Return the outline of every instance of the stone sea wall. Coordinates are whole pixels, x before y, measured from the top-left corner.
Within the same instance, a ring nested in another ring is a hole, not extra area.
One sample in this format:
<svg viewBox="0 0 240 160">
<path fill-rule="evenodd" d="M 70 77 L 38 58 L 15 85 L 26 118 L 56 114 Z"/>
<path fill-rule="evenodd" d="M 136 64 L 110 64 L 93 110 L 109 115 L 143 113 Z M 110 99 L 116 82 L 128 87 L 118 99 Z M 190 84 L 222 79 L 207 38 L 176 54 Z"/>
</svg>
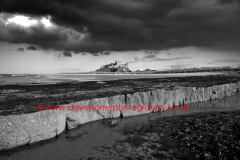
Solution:
<svg viewBox="0 0 240 160">
<path fill-rule="evenodd" d="M 96 110 L 90 112 L 82 110 L 74 111 L 63 111 L 45 110 L 32 113 L 17 115 L 0 116 L 0 150 L 5 150 L 48 139 L 55 137 L 66 129 L 72 129 L 77 127 L 77 126 L 85 123 L 102 119 L 133 116 L 151 112 L 144 110 L 140 112 L 127 110 L 128 111 L 120 110 L 113 112 L 104 110 L 94 111 Z M 162 106 L 168 106 L 191 103 L 223 98 L 223 97 L 232 95 L 240 91 L 240 82 L 234 83 L 204 87 L 185 87 L 175 90 L 167 90 L 161 89 L 145 92 L 138 92 L 133 94 L 121 95 L 103 98 L 97 98 L 65 105 L 68 106 L 103 106 L 101 105 L 110 106 L 129 106 L 131 103 L 131 106 L 153 106 L 157 105 Z"/>
</svg>

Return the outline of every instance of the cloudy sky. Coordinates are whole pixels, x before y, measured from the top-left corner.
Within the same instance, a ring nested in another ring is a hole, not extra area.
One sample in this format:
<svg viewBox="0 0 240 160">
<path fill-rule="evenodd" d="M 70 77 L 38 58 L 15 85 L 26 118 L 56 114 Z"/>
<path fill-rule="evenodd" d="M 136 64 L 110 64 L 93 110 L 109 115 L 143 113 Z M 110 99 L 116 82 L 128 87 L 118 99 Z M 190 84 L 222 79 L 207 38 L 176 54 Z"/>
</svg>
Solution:
<svg viewBox="0 0 240 160">
<path fill-rule="evenodd" d="M 240 0 L 0 0 L 0 73 L 48 73 L 71 72 L 92 71 L 98 69 L 101 65 L 120 60 L 124 63 L 128 62 L 130 70 L 145 69 L 145 68 L 160 70 L 210 66 L 230 66 L 235 67 L 240 66 Z"/>
</svg>

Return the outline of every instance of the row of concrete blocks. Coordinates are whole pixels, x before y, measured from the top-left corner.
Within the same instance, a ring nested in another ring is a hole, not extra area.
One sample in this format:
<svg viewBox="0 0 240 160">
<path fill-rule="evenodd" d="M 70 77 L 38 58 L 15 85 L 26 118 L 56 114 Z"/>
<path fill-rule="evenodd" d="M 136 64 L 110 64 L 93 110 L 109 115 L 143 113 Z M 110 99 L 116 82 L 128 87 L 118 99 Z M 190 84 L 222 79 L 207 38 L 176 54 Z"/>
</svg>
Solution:
<svg viewBox="0 0 240 160">
<path fill-rule="evenodd" d="M 118 110 L 113 112 L 113 110 L 106 111 L 106 110 L 91 111 L 79 110 L 64 110 L 66 111 L 45 110 L 37 112 L 17 115 L 0 116 L 0 150 L 5 150 L 53 138 L 60 134 L 66 129 L 72 129 L 80 125 L 85 123 L 102 119 L 133 116 L 152 112 L 144 109 L 140 112 L 131 110 Z M 161 89 L 145 92 L 138 92 L 133 94 L 119 95 L 103 98 L 97 98 L 78 102 L 70 104 L 60 105 L 63 106 L 112 106 L 156 106 L 156 105 L 163 106 L 168 106 L 205 101 L 212 99 L 217 99 L 225 97 L 223 96 L 228 96 L 240 91 L 240 82 L 234 83 L 204 87 L 185 87 L 175 90 L 168 90 Z"/>
</svg>

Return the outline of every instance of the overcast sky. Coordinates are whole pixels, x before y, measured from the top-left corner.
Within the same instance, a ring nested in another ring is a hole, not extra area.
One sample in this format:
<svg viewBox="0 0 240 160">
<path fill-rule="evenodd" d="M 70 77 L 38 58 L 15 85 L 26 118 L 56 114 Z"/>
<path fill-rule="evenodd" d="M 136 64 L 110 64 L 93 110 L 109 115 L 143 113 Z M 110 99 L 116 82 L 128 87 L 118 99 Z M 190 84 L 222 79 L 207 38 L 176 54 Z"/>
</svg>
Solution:
<svg viewBox="0 0 240 160">
<path fill-rule="evenodd" d="M 145 68 L 160 70 L 184 68 L 212 66 L 230 66 L 235 67 L 240 66 L 240 0 L 0 0 L 0 73 L 50 73 L 69 72 L 92 71 L 98 69 L 102 65 L 120 60 L 124 63 L 128 62 L 130 70 L 147 69 Z"/>
</svg>

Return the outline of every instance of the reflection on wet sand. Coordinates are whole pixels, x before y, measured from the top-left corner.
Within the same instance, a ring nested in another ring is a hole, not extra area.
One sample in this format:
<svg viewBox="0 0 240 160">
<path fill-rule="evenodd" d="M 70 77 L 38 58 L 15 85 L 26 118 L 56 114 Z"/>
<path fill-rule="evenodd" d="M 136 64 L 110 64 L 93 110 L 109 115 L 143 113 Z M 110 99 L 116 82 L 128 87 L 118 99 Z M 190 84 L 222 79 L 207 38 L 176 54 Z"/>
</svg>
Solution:
<svg viewBox="0 0 240 160">
<path fill-rule="evenodd" d="M 160 126 L 168 125 L 165 120 L 170 117 L 175 117 L 179 115 L 183 115 L 194 114 L 202 112 L 225 111 L 240 110 L 240 93 L 237 93 L 236 95 L 215 100 L 204 102 L 191 104 L 187 104 L 189 107 L 189 111 L 169 111 L 154 113 L 133 117 L 118 119 L 119 123 L 113 127 L 109 126 L 111 120 L 105 120 L 88 123 L 75 130 L 70 131 L 61 135 L 55 140 L 45 144 L 33 147 L 16 152 L 5 154 L 0 156 L 0 159 L 7 159 L 11 160 L 15 159 L 22 160 L 30 160 L 34 159 L 39 160 L 45 159 L 52 160 L 59 159 L 57 160 L 80 159 L 158 159 L 164 158 L 177 159 L 183 159 L 188 157 L 188 150 L 183 150 L 178 146 L 177 142 L 168 136 Z"/>
</svg>

